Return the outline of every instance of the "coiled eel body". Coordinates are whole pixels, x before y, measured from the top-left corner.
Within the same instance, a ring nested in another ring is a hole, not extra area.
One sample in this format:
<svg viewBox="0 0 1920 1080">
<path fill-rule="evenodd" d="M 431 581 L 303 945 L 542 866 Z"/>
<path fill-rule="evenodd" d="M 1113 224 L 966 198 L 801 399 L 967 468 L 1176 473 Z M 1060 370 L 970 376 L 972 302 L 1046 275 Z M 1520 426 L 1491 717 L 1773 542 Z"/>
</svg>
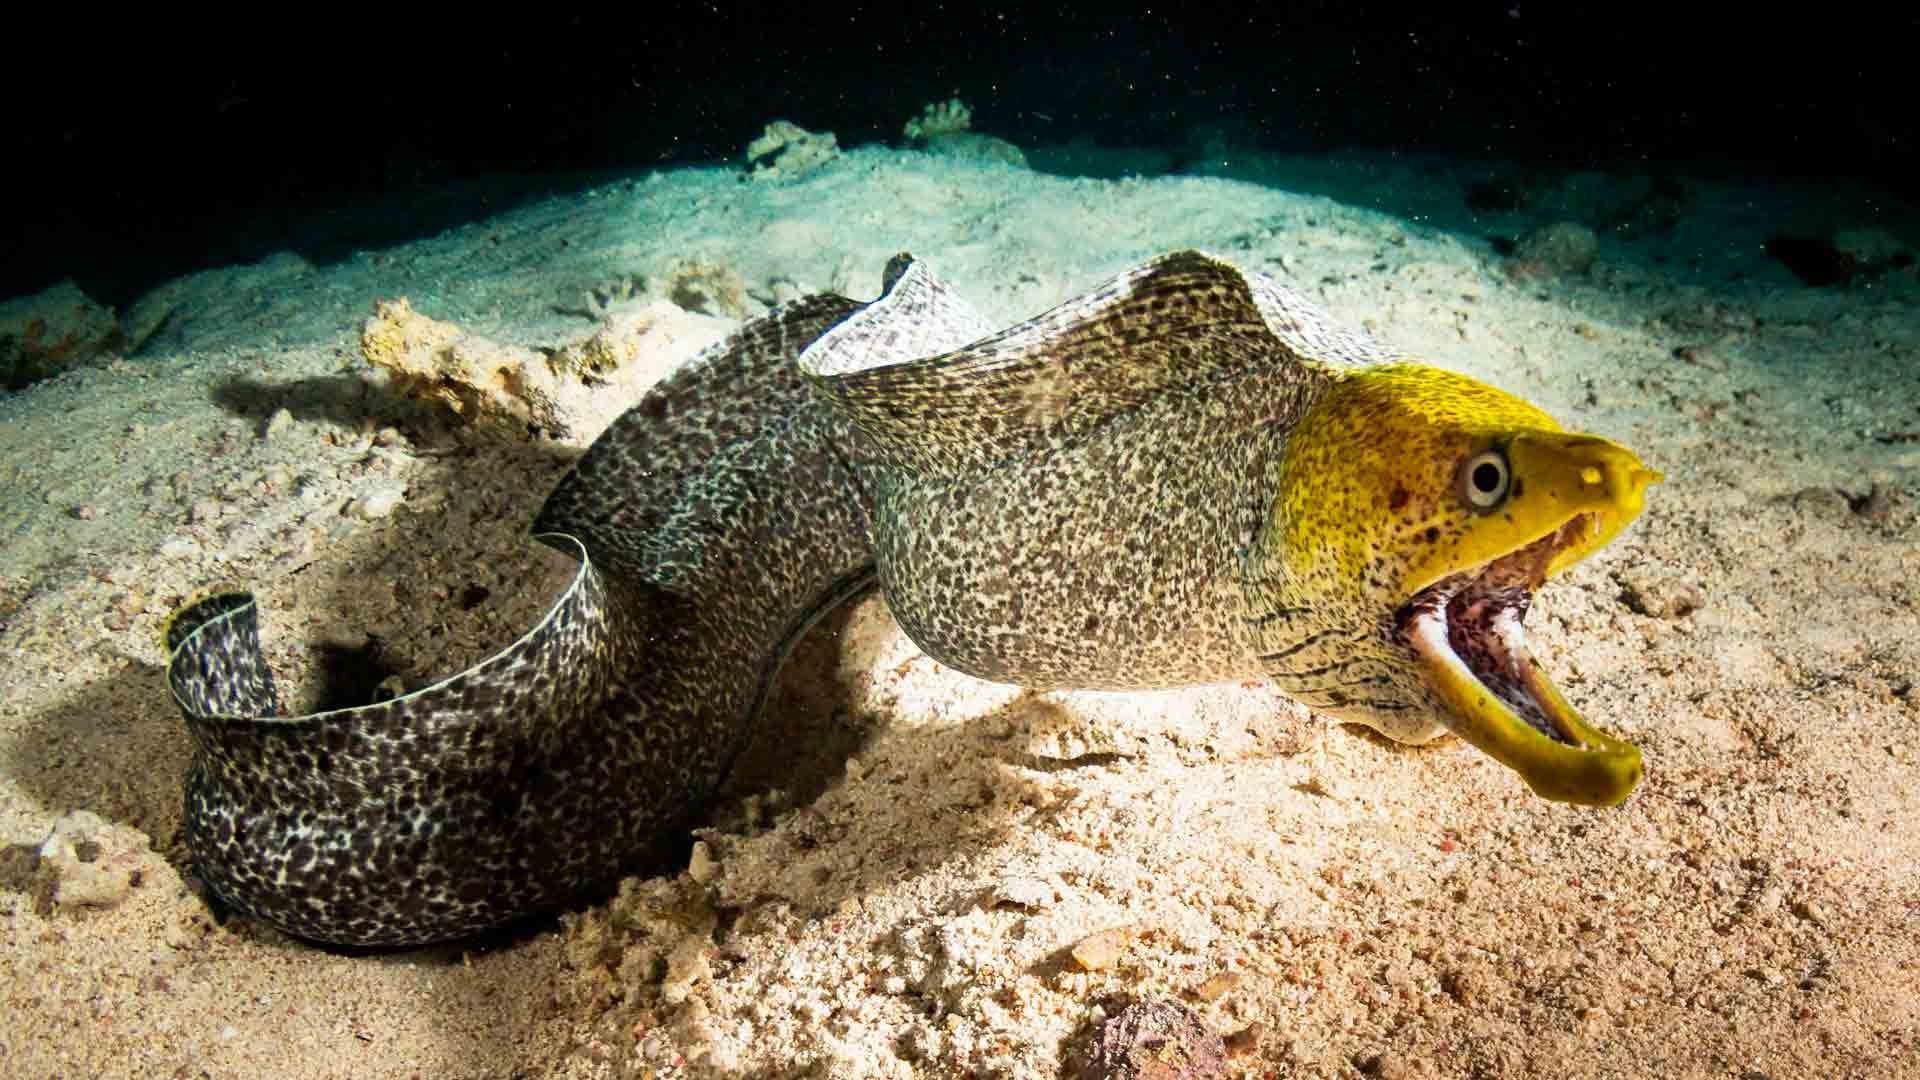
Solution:
<svg viewBox="0 0 1920 1080">
<path fill-rule="evenodd" d="M 1269 279 L 1196 251 L 1160 256 L 1033 320 L 996 333 L 920 263 L 896 257 L 878 301 L 812 296 L 753 321 L 658 384 L 603 434 L 545 502 L 533 534 L 580 559 L 579 572 L 542 621 L 512 645 L 468 670 L 388 702 L 282 718 L 250 595 L 219 592 L 188 603 L 167 623 L 168 677 L 194 743 L 185 796 L 185 833 L 199 876 L 223 902 L 299 936 L 334 944 L 396 946 L 459 938 L 577 898 L 692 821 L 743 747 L 789 647 L 815 620 L 876 582 L 906 633 L 936 660 L 983 678 L 1029 686 L 1128 689 L 1262 677 L 1318 711 L 1418 743 L 1451 729 L 1510 766 L 1546 797 L 1604 805 L 1622 801 L 1641 775 L 1638 751 L 1587 726 L 1527 655 L 1522 623 L 1533 588 L 1608 541 L 1636 515 L 1656 474 L 1609 440 L 1567 433 L 1541 411 L 1473 379 L 1405 361 Z"/>
</svg>

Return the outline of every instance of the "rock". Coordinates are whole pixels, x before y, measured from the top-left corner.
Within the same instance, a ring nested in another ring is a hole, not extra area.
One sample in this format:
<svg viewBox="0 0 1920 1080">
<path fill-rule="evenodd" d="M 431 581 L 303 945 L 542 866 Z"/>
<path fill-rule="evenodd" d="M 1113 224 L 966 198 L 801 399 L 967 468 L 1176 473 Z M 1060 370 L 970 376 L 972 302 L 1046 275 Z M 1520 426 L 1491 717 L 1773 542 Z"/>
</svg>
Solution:
<svg viewBox="0 0 1920 1080">
<path fill-rule="evenodd" d="M 1846 286 L 1858 278 L 1872 277 L 1903 266 L 1912 266 L 1913 251 L 1897 237 L 1883 230 L 1868 228 L 1816 234 L 1778 233 L 1767 238 L 1764 250 L 1805 284 L 1813 287 Z"/>
<path fill-rule="evenodd" d="M 1684 617 L 1704 606 L 1705 594 L 1697 585 L 1678 578 L 1632 569 L 1622 569 L 1615 577 L 1622 590 L 1622 598 L 1629 608 L 1639 614 L 1661 619 L 1676 619 Z"/>
<path fill-rule="evenodd" d="M 1256 1053 L 1269 1032 L 1266 1025 L 1256 1022 L 1226 1036 L 1223 1040 L 1226 1054 L 1230 1058 L 1246 1057 Z"/>
<path fill-rule="evenodd" d="M 995 907 L 1015 907 L 1030 910 L 1039 910 L 1050 906 L 1056 901 L 1056 890 L 1053 884 L 1035 877 L 1016 876 L 1001 880 L 991 892 L 991 905 Z"/>
<path fill-rule="evenodd" d="M 1239 972 L 1225 971 L 1208 979 L 1195 988 L 1194 996 L 1202 1002 L 1211 1003 L 1239 988 L 1244 979 Z"/>
<path fill-rule="evenodd" d="M 441 403 L 470 423 L 493 424 L 518 432 L 533 431 L 565 434 L 568 427 L 554 401 L 558 382 L 542 354 L 523 347 L 499 344 L 415 312 L 405 298 L 376 301 L 374 316 L 363 325 L 360 346 L 366 361 L 388 373 L 396 390 L 404 396 Z"/>
<path fill-rule="evenodd" d="M 0 386 L 15 390 L 72 368 L 92 363 L 124 345 L 125 338 L 115 311 L 90 299 L 72 280 L 65 280 L 39 293 L 0 304 Z"/>
<path fill-rule="evenodd" d="M 661 999 L 669 1004 L 679 1004 L 687 1000 L 695 985 L 710 979 L 711 971 L 709 959 L 710 944 L 706 939 L 690 936 L 678 942 L 667 955 L 667 973 L 661 984 Z"/>
<path fill-rule="evenodd" d="M 614 304 L 591 336 L 546 352 L 494 342 L 455 325 L 419 315 L 404 298 L 376 303 L 374 316 L 362 327 L 361 348 L 366 361 L 386 372 L 398 394 L 443 405 L 467 423 L 514 439 L 541 437 L 584 447 L 659 378 L 705 346 L 723 337 L 730 324 L 723 320 L 689 313 L 664 300 L 642 305 Z"/>
<path fill-rule="evenodd" d="M 1522 238 L 1516 247 L 1515 257 L 1520 263 L 1540 266 L 1559 274 L 1583 275 L 1590 269 L 1598 253 L 1598 240 L 1592 230 L 1572 222 L 1559 222 L 1535 231 Z"/>
<path fill-rule="evenodd" d="M 1883 228 L 1872 227 L 1836 231 L 1831 238 L 1832 248 L 1868 270 L 1884 269 L 1913 258 L 1913 249 L 1896 235 Z"/>
<path fill-rule="evenodd" d="M 1020 168 L 1028 167 L 1026 155 L 1019 147 L 1004 139 L 982 133 L 963 131 L 937 134 L 929 137 L 922 144 L 927 151 L 940 156 L 978 161 L 1003 163 Z"/>
<path fill-rule="evenodd" d="M 389 517 L 404 499 L 404 490 L 396 486 L 387 486 L 368 493 L 354 500 L 349 507 L 349 512 L 363 519 L 374 520 Z"/>
<path fill-rule="evenodd" d="M 36 891 L 55 908 L 88 907 L 106 908 L 119 904 L 140 884 L 155 858 L 149 837 L 137 830 L 108 822 L 89 811 L 75 810 L 58 819 L 38 851 Z"/>
<path fill-rule="evenodd" d="M 275 409 L 264 423 L 261 429 L 261 439 L 266 440 L 271 440 L 291 429 L 294 419 L 289 409 L 281 407 Z"/>
<path fill-rule="evenodd" d="M 707 842 L 703 840 L 693 844 L 689 859 L 688 874 L 696 882 L 703 885 L 711 883 L 718 874 L 719 866 Z"/>
<path fill-rule="evenodd" d="M 903 133 L 909 144 L 937 155 L 978 161 L 999 162 L 1022 168 L 1028 165 L 1026 156 L 1020 148 L 1004 139 L 971 131 L 971 110 L 958 98 L 926 106 L 918 117 L 904 125 Z"/>
<path fill-rule="evenodd" d="M 696 258 L 678 260 L 671 269 L 665 292 L 672 305 L 685 312 L 722 318 L 741 319 L 749 314 L 747 289 L 744 282 L 731 264 Z M 658 310 L 642 310 L 634 319 L 647 325 L 663 316 Z M 606 333 L 620 334 L 623 328 L 610 323 Z"/>
<path fill-rule="evenodd" d="M 1100 1024 L 1094 1034 L 1092 1056 L 1079 1074 L 1081 1080 L 1198 1080 L 1225 1075 L 1227 1051 L 1223 1038 L 1209 1029 L 1191 1009 L 1171 1001 L 1134 1002 Z"/>
<path fill-rule="evenodd" d="M 1125 950 L 1131 939 L 1132 931 L 1127 927 L 1116 927 L 1090 934 L 1072 946 L 1070 954 L 1075 963 L 1082 969 L 1088 971 L 1099 971 L 1111 966 Z"/>
<path fill-rule="evenodd" d="M 1813 901 L 1809 899 L 1795 900 L 1790 909 L 1796 916 L 1817 927 L 1824 926 L 1827 920 L 1825 911 Z"/>
</svg>

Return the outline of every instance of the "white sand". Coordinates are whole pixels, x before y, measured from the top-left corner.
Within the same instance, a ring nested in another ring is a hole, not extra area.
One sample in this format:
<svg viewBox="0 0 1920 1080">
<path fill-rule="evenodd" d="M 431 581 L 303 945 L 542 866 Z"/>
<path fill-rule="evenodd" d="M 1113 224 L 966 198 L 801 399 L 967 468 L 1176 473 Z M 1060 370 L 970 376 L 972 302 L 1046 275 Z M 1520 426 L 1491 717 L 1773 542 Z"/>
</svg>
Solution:
<svg viewBox="0 0 1920 1080">
<path fill-rule="evenodd" d="M 1920 294 L 1910 269 L 1848 291 L 1804 289 L 1757 253 L 1767 227 L 1875 225 L 1847 198 L 1696 185 L 1672 232 L 1603 234 L 1599 263 L 1582 278 L 1509 274 L 1442 198 L 1417 222 L 1225 178 L 1083 182 L 871 149 L 794 184 L 746 183 L 719 169 L 636 178 L 332 267 L 288 257 L 175 282 L 142 315 L 171 310 L 157 350 L 0 399 L 0 843 L 38 846 L 57 817 L 81 808 L 125 827 L 105 852 L 140 871 L 124 901 L 99 910 L 54 903 L 20 846 L 0 866 L 0 1071 L 12 1077 L 1053 1076 L 1085 1045 L 1090 1021 L 1133 999 L 1181 999 L 1242 1046 L 1232 1070 L 1278 1076 L 1774 1077 L 1920 1075 L 1920 613 Z M 618 901 L 481 948 L 343 957 L 237 919 L 218 926 L 183 876 L 179 792 L 189 744 L 162 679 L 159 622 L 187 594 L 220 582 L 247 582 L 262 595 L 270 654 L 297 689 L 318 646 L 380 636 L 409 673 L 445 673 L 505 642 L 544 610 L 569 564 L 519 536 L 573 450 L 458 441 L 383 389 L 358 358 L 357 326 L 382 296 L 507 344 L 553 346 L 590 332 L 582 298 L 696 258 L 732 268 L 759 303 L 792 288 L 873 296 L 887 255 L 912 249 L 996 319 L 1025 317 L 1148 255 L 1191 244 L 1271 272 L 1391 341 L 1532 399 L 1570 425 L 1621 439 L 1669 476 L 1629 534 L 1543 591 L 1530 622 L 1537 653 L 1588 718 L 1644 748 L 1649 776 L 1632 801 L 1612 812 L 1553 806 L 1458 742 L 1414 750 L 1319 721 L 1260 686 L 1141 695 L 1028 695 L 948 673 L 916 653 L 873 600 L 811 638 L 786 682 L 771 730 L 713 814 L 701 876 L 628 881 Z M 1384 203 L 1442 181 L 1444 163 L 1356 159 L 1235 166 Z M 1068 949 L 1105 928 L 1126 928 L 1111 966 L 1080 971 Z M 1556 189 L 1570 216 L 1618 193 L 1589 177 Z M 372 521 L 345 510 L 357 497 L 400 490 L 399 509 Z"/>
</svg>

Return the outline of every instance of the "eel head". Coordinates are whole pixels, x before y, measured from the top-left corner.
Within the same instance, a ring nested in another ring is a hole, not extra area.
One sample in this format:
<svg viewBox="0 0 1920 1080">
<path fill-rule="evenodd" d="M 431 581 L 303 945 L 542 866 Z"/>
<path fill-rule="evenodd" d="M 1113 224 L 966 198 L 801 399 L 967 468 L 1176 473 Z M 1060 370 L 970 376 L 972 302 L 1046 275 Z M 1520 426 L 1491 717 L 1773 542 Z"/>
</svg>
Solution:
<svg viewBox="0 0 1920 1080">
<path fill-rule="evenodd" d="M 1663 479 L 1623 446 L 1598 436 L 1569 433 L 1539 409 L 1471 378 L 1421 365 L 1393 364 L 1344 372 L 1291 435 L 1282 467 L 1281 496 L 1261 551 L 1278 566 L 1264 578 L 1283 582 L 1275 608 L 1308 613 L 1305 641 L 1334 640 L 1359 660 L 1305 665 L 1288 650 L 1262 646 L 1278 681 L 1327 713 L 1370 725 L 1395 738 L 1418 742 L 1449 730 L 1518 773 L 1535 792 L 1550 799 L 1592 805 L 1618 805 L 1638 783 L 1642 770 L 1639 750 L 1592 727 L 1565 699 L 1529 651 L 1524 621 L 1536 588 L 1606 544 L 1641 512 L 1646 487 Z M 1347 681 L 1289 688 L 1287 677 L 1315 670 Z"/>
</svg>

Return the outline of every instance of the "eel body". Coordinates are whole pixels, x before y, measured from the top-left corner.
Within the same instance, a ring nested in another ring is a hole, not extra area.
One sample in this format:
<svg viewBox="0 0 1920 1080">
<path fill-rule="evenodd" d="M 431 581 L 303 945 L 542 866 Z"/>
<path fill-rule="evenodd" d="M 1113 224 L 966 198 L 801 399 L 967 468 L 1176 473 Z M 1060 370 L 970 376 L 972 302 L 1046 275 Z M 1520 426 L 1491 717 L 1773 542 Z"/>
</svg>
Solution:
<svg viewBox="0 0 1920 1080">
<path fill-rule="evenodd" d="M 986 679 L 1042 688 L 1148 688 L 1260 677 L 1320 712 L 1417 743 L 1451 730 L 1508 765 L 1545 797 L 1604 806 L 1622 801 L 1640 778 L 1639 751 L 1588 726 L 1528 655 L 1522 622 L 1535 587 L 1605 543 L 1638 514 L 1654 472 L 1615 442 L 1565 431 L 1538 409 L 1467 377 L 1412 363 L 1271 280 L 1196 251 L 1158 257 L 1033 320 L 996 332 L 925 268 L 903 255 L 888 266 L 884 295 L 868 304 L 826 294 L 793 303 L 753 321 L 667 378 L 608 429 L 545 502 L 534 535 L 581 560 L 576 576 L 543 620 L 515 643 L 468 670 L 391 701 L 297 717 L 282 717 L 248 594 L 216 593 L 189 603 L 167 623 L 168 678 L 194 742 L 185 798 L 186 837 L 200 877 L 222 901 L 301 937 L 348 945 L 407 945 L 462 937 L 565 902 L 612 877 L 694 817 L 742 748 L 789 647 L 818 618 L 876 582 L 906 633 L 933 658 Z"/>
</svg>

